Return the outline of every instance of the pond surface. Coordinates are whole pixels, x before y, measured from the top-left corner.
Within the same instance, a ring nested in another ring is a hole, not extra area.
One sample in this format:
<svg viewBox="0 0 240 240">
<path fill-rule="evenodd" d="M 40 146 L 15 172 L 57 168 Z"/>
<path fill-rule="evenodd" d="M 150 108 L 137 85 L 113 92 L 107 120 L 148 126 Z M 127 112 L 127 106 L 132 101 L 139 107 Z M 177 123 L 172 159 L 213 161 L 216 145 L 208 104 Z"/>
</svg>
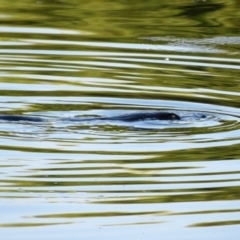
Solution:
<svg viewBox="0 0 240 240">
<path fill-rule="evenodd" d="M 0 88 L 1 114 L 14 114 L 47 118 L 46 122 L 11 121 L 0 121 L 0 151 L 1 161 L 0 203 L 1 215 L 0 224 L 1 240 L 82 239 L 167 239 L 200 240 L 239 239 L 240 231 L 240 88 L 240 0 L 224 0 L 123 1 L 31 0 L 12 1 L 2 0 L 0 11 Z M 88 118 L 109 117 L 125 114 L 152 111 L 174 112 L 184 117 L 184 121 L 161 121 L 149 119 L 135 122 L 113 121 L 58 121 L 63 118 L 84 117 Z M 204 114 L 207 118 L 198 118 L 199 114 Z"/>
</svg>

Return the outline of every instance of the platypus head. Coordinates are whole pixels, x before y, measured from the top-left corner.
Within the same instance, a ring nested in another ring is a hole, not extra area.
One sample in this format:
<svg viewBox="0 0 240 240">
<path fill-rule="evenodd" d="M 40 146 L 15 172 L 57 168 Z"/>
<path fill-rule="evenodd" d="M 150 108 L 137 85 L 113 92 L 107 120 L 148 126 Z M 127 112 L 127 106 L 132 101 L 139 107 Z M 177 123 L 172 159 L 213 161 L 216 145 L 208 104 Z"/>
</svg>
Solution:
<svg viewBox="0 0 240 240">
<path fill-rule="evenodd" d="M 161 120 L 179 120 L 181 119 L 180 116 L 174 113 L 166 112 L 159 112 L 158 114 L 157 112 L 156 119 Z"/>
</svg>

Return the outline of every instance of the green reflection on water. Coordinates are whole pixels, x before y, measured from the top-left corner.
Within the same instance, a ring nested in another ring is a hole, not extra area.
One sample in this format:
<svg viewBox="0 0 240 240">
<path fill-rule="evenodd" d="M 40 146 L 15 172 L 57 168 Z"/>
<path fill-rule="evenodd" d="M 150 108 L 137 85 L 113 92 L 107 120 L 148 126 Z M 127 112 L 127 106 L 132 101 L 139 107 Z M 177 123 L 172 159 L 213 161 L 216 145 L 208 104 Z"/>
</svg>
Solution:
<svg viewBox="0 0 240 240">
<path fill-rule="evenodd" d="M 230 219 L 230 221 L 212 222 L 204 222 L 196 224 L 194 224 L 187 227 L 211 227 L 222 226 L 233 225 L 240 224 L 240 220 L 233 220 L 231 221 Z"/>
<path fill-rule="evenodd" d="M 214 111 L 216 107 L 235 107 L 236 115 L 239 107 L 239 41 L 238 37 L 240 8 L 239 1 L 191 1 L 187 0 L 161 1 L 76 1 L 16 1 L 13 6 L 12 2 L 4 0 L 1 3 L 0 49 L 1 73 L 1 112 L 21 113 L 34 112 L 56 113 L 57 118 L 64 112 L 78 111 L 77 115 L 96 110 L 123 110 L 155 109 L 159 108 L 190 109 L 186 103 L 195 103 L 199 111 L 207 110 L 201 104 L 213 104 L 210 110 Z M 238 140 L 238 120 L 222 119 L 220 128 L 209 126 L 198 128 L 192 127 L 174 128 L 158 131 L 150 131 L 144 134 L 121 127 L 100 127 L 82 137 L 81 127 L 71 128 L 44 126 L 36 130 L 34 125 L 21 124 L 17 125 L 1 123 L 1 140 L 0 147 L 3 157 L 1 171 L 1 199 L 12 202 L 15 207 L 21 198 L 34 202 L 38 200 L 41 192 L 40 202 L 47 198 L 53 201 L 54 213 L 41 213 L 35 209 L 29 210 L 29 215 L 39 218 L 90 218 L 139 216 L 172 215 L 177 224 L 182 225 L 175 217 L 179 214 L 184 220 L 190 215 L 223 213 L 218 221 L 204 222 L 200 220 L 195 224 L 185 224 L 192 227 L 221 226 L 239 224 L 238 220 L 226 221 L 224 213 L 233 214 L 240 209 L 227 210 L 221 203 L 231 204 L 240 198 L 238 182 L 240 152 L 238 142 L 221 146 L 223 141 Z M 190 137 L 186 143 L 184 150 L 170 150 L 160 149 L 163 143 L 168 142 L 174 145 L 185 141 L 178 136 L 192 137 L 192 141 L 198 141 L 200 148 L 189 147 Z M 16 223 L 17 210 L 2 227 L 30 227 L 59 224 L 50 222 L 36 223 L 26 222 Z M 87 212 L 68 210 L 72 203 L 84 208 L 82 202 L 97 208 L 124 205 L 125 211 L 105 209 L 100 208 L 93 212 Z M 173 211 L 172 207 L 183 203 L 194 204 L 192 210 Z M 130 148 L 124 141 L 139 143 L 139 148 L 144 147 L 146 151 L 139 152 Z M 98 145 L 100 150 L 80 150 L 84 143 Z M 58 204 L 62 202 L 61 193 L 69 197 L 69 204 L 61 209 Z M 128 211 L 142 203 L 146 208 L 151 206 L 151 211 L 142 212 L 142 210 Z M 220 204 L 216 210 L 202 210 L 205 204 L 212 203 Z M 201 143 L 208 142 L 216 142 L 217 147 L 201 147 Z M 228 132 L 228 139 L 213 134 Z M 166 203 L 169 211 L 159 211 L 158 206 L 163 207 Z M 27 136 L 21 131 L 24 126 L 31 132 Z M 159 147 L 149 151 L 151 143 L 157 143 Z M 82 157 L 83 154 L 96 154 L 90 159 Z M 201 134 L 209 134 L 209 139 L 200 139 Z M 78 192 L 86 193 L 83 197 L 75 197 Z M 216 168 L 224 161 L 229 161 L 227 165 Z M 45 211 L 49 203 L 44 202 L 42 206 Z M 72 148 L 63 148 L 67 143 L 72 144 Z M 169 106 L 165 103 L 169 101 L 174 101 Z M 225 108 L 219 110 L 225 114 Z M 113 145 L 119 148 L 112 150 Z M 164 133 L 169 135 L 164 139 Z M 104 144 L 108 147 L 102 150 Z M 21 218 L 27 215 L 21 213 Z"/>
</svg>

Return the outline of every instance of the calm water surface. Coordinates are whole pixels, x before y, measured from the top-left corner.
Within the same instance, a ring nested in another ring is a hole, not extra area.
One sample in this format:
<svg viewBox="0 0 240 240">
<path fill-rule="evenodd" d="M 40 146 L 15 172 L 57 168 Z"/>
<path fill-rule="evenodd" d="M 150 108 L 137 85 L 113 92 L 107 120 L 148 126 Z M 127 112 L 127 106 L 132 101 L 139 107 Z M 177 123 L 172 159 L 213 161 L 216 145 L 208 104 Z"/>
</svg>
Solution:
<svg viewBox="0 0 240 240">
<path fill-rule="evenodd" d="M 84 239 L 181 239 L 186 240 L 239 239 L 240 231 L 240 89 L 240 24 L 240 2 L 236 0 L 227 0 L 121 1 L 98 1 L 56 0 L 48 1 L 24 0 L 13 2 L 2 0 L 0 10 L 0 87 L 1 114 L 18 114 L 45 117 L 47 122 L 0 122 L 0 154 L 1 158 L 0 207 L 1 211 L 0 226 L 1 240 Z M 64 117 L 88 117 L 109 116 L 154 110 L 171 111 L 185 117 L 184 121 L 163 121 L 151 120 L 132 122 L 88 120 L 79 123 L 60 120 Z M 203 119 L 192 116 L 199 113 L 207 116 Z"/>
</svg>

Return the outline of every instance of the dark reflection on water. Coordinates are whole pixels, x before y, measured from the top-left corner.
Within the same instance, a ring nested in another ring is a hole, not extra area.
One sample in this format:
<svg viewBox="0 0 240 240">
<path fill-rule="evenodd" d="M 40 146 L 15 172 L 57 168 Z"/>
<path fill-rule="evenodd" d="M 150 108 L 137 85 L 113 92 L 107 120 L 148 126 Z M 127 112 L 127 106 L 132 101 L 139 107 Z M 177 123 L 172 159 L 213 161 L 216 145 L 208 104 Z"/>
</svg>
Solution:
<svg viewBox="0 0 240 240">
<path fill-rule="evenodd" d="M 240 157 L 239 146 L 240 141 L 239 80 L 239 10 L 237 1 L 160 1 L 118 2 L 74 1 L 35 1 L 25 0 L 12 4 L 3 0 L 0 12 L 1 24 L 0 50 L 1 114 L 16 114 L 43 117 L 46 122 L 0 122 L 0 149 L 1 161 L 0 204 L 2 216 L 0 223 L 3 239 L 45 239 L 50 236 L 60 239 L 66 239 L 66 234 L 72 238 L 109 239 L 113 237 L 140 239 L 158 239 L 161 235 L 168 239 L 222 239 L 237 239 L 240 218 L 239 211 Z M 149 119 L 135 122 L 88 120 L 81 122 L 64 121 L 60 119 L 77 117 L 92 118 L 102 116 L 109 117 L 128 113 L 152 111 L 157 110 L 174 112 L 182 117 L 182 121 L 159 121 Z M 200 118 L 198 114 L 204 114 L 207 118 Z M 12 229 L 18 234 L 9 234 Z"/>
</svg>

